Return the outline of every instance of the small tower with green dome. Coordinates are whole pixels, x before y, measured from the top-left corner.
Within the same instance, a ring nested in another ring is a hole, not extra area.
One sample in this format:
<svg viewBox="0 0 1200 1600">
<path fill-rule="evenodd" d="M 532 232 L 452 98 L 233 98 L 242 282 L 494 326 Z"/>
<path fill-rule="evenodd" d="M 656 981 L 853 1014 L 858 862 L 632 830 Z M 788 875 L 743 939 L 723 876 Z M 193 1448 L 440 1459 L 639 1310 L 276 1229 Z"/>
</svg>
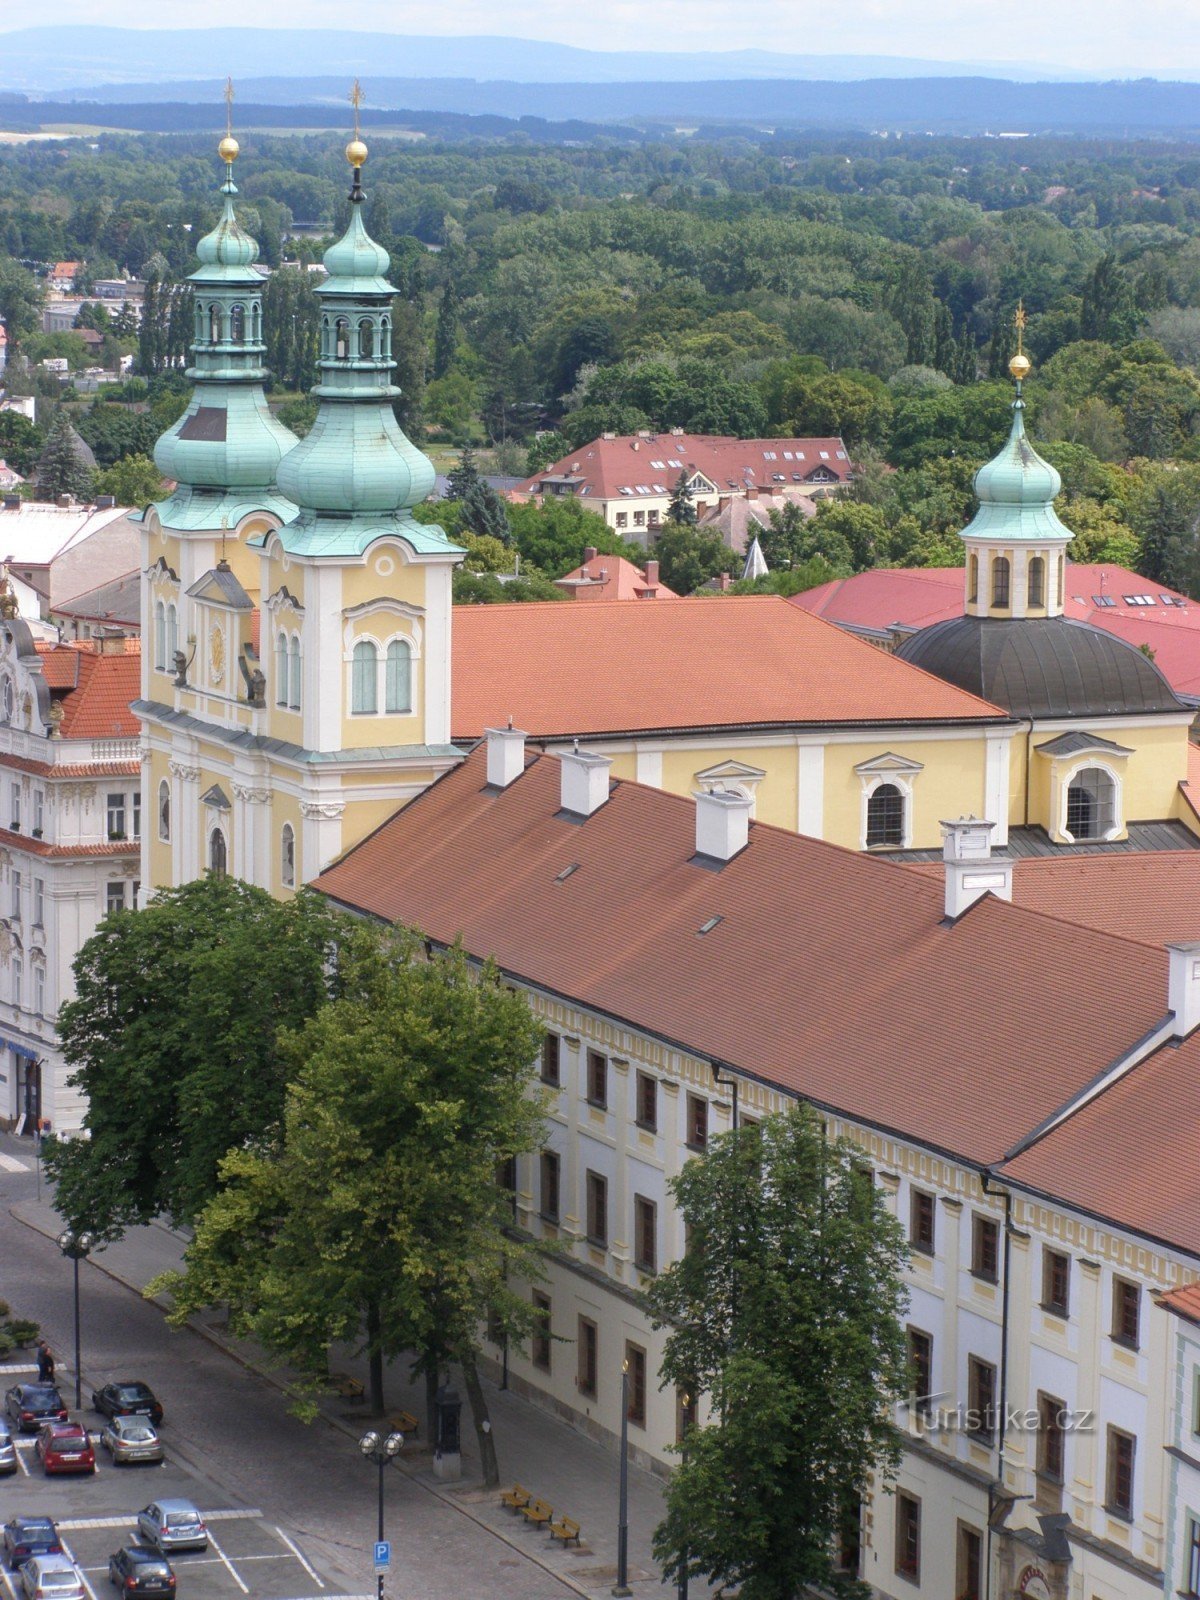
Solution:
<svg viewBox="0 0 1200 1600">
<path fill-rule="evenodd" d="M 1073 535 L 1057 516 L 1053 503 L 1061 489 L 1061 478 L 1054 467 L 1039 456 L 1025 433 L 1022 385 L 1032 365 L 1022 349 L 1025 314 L 1021 305 L 1016 315 L 1018 350 L 1009 366 L 1016 385 L 1011 432 L 1002 450 L 976 473 L 975 489 L 979 504 L 975 517 L 960 535 L 966 548 L 965 611 L 970 616 L 998 619 L 1048 618 L 1062 616 L 1064 604 L 1065 550 Z"/>
</svg>

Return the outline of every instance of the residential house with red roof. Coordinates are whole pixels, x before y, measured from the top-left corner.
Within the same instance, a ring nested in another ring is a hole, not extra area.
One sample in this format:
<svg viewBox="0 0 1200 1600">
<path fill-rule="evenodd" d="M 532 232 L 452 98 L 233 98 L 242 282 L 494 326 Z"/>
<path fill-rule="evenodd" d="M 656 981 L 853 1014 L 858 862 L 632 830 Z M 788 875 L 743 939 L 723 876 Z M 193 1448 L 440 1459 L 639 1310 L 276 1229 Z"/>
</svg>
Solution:
<svg viewBox="0 0 1200 1600">
<path fill-rule="evenodd" d="M 137 693 L 140 665 L 138 642 L 119 633 L 69 645 L 36 643 L 25 621 L 0 618 L 0 1123 L 31 1135 L 40 1124 L 68 1133 L 78 1127 L 83 1110 L 57 1042 L 54 1018 L 73 991 L 72 963 L 79 949 L 107 912 L 136 905 L 140 873 L 141 798 L 138 723 L 129 705 Z"/>
<path fill-rule="evenodd" d="M 554 581 L 556 586 L 573 599 L 585 601 L 600 600 L 673 599 L 679 596 L 659 578 L 659 562 L 650 558 L 640 568 L 622 556 L 598 553 L 594 547 L 584 549 L 582 564 Z"/>
<path fill-rule="evenodd" d="M 853 465 L 840 437 L 792 439 L 738 439 L 728 436 L 698 435 L 674 429 L 661 433 L 646 431 L 627 436 L 604 434 L 521 482 L 514 492 L 524 498 L 577 497 L 601 515 L 610 526 L 627 537 L 649 544 L 667 517 L 671 497 L 681 476 L 688 486 L 696 512 L 702 517 L 732 500 L 761 494 L 803 501 L 829 493 L 849 482 Z"/>
</svg>

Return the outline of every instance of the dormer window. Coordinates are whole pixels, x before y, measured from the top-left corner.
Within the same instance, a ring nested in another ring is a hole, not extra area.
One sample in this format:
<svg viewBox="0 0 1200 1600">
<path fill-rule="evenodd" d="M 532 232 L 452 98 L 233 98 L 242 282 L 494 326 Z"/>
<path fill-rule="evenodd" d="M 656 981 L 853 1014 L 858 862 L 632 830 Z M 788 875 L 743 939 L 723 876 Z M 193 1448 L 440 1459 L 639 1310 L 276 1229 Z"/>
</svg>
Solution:
<svg viewBox="0 0 1200 1600">
<path fill-rule="evenodd" d="M 992 561 L 992 584 L 991 607 L 995 609 L 1008 608 L 1010 604 L 1010 585 L 1011 567 L 1007 557 L 999 556 Z"/>
<path fill-rule="evenodd" d="M 1066 831 L 1075 841 L 1102 840 L 1108 837 L 1114 828 L 1116 811 L 1116 786 L 1110 774 L 1098 767 L 1090 767 L 1077 772 L 1069 783 L 1066 798 Z"/>
</svg>

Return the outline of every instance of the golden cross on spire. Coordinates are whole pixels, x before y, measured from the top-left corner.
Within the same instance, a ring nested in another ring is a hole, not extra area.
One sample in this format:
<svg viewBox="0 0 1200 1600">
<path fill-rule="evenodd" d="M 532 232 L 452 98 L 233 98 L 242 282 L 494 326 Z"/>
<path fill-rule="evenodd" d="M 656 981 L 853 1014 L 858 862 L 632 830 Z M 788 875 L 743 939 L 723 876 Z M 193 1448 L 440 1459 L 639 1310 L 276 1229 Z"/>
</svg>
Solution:
<svg viewBox="0 0 1200 1600">
<path fill-rule="evenodd" d="M 357 142 L 360 138 L 359 109 L 364 97 L 359 80 L 356 78 L 350 94 L 350 100 L 354 109 L 354 137 Z"/>
<path fill-rule="evenodd" d="M 234 90 L 231 76 L 228 76 L 224 92 L 224 97 L 226 104 L 226 136 L 232 136 L 232 110 L 234 98 Z"/>
<path fill-rule="evenodd" d="M 234 94 L 232 78 L 228 76 L 224 92 L 224 97 L 226 104 L 226 132 L 218 147 L 221 157 L 231 168 L 239 153 L 239 146 L 232 134 L 232 113 Z M 230 182 L 232 177 L 230 172 Z"/>
<path fill-rule="evenodd" d="M 1018 401 L 1020 397 L 1020 384 L 1030 371 L 1031 363 L 1023 350 L 1023 337 L 1027 321 L 1022 298 L 1019 302 L 1014 317 L 1014 324 L 1017 335 L 1017 350 L 1009 365 L 1009 369 L 1018 386 Z"/>
</svg>

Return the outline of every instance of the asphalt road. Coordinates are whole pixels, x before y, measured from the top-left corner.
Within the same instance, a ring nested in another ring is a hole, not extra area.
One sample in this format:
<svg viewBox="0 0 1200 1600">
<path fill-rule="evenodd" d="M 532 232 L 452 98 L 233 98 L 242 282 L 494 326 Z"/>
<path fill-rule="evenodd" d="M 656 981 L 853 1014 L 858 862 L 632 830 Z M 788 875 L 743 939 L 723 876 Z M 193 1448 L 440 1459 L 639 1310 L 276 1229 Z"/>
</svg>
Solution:
<svg viewBox="0 0 1200 1600">
<path fill-rule="evenodd" d="M 371 1548 L 376 1534 L 376 1470 L 362 1460 L 351 1439 L 323 1419 L 307 1426 L 289 1415 L 282 1395 L 194 1332 L 169 1330 L 159 1310 L 85 1261 L 80 1268 L 85 1422 L 97 1430 L 101 1419 L 86 1409 L 92 1389 L 110 1380 L 136 1378 L 149 1382 L 163 1404 L 166 1465 L 113 1468 L 101 1451 L 97 1476 L 46 1481 L 28 1449 L 21 1450 L 23 1472 L 0 1482 L 0 1523 L 17 1511 L 56 1516 L 98 1599 L 115 1594 L 106 1581 L 107 1555 L 126 1539 L 137 1511 L 158 1495 L 173 1493 L 190 1498 L 206 1513 L 218 1512 L 208 1553 L 178 1556 L 180 1600 L 324 1600 L 325 1595 L 375 1596 Z M 393 1544 L 393 1568 L 386 1581 L 387 1600 L 561 1600 L 573 1591 L 510 1546 L 400 1472 L 387 1472 L 387 1533 Z M 28 1144 L 0 1139 L 0 1293 L 16 1315 L 37 1320 L 57 1357 L 59 1386 L 68 1405 L 74 1401 L 72 1275 L 54 1243 L 8 1215 L 9 1204 L 33 1197 L 35 1181 Z M 14 1600 L 8 1580 L 0 1578 L 0 1600 Z M 3 1376 L 5 1389 L 21 1375 Z"/>
</svg>

